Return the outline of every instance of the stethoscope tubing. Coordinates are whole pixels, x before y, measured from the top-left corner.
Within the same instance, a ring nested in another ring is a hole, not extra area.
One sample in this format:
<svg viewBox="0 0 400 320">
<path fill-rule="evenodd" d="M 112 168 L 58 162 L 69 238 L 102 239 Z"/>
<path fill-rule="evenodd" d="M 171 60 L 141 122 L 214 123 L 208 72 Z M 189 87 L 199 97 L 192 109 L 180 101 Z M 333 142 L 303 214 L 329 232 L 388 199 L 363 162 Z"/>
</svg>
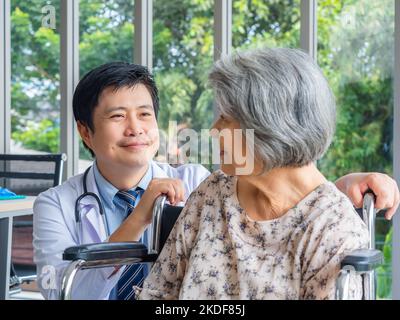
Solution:
<svg viewBox="0 0 400 320">
<path fill-rule="evenodd" d="M 101 200 L 98 195 L 92 192 L 88 192 L 87 189 L 87 177 L 88 173 L 92 167 L 91 165 L 90 167 L 86 169 L 83 175 L 82 181 L 83 185 L 83 194 L 80 195 L 77 199 L 75 203 L 75 221 L 77 224 L 79 229 L 78 233 L 82 236 L 83 231 L 82 226 L 82 219 L 80 214 L 79 205 L 81 200 L 86 197 L 90 197 L 94 198 L 97 203 L 99 208 L 99 212 L 102 218 L 105 228 L 107 236 L 108 238 L 110 235 L 110 233 L 107 221 L 106 220 L 105 214 L 105 210 Z"/>
</svg>

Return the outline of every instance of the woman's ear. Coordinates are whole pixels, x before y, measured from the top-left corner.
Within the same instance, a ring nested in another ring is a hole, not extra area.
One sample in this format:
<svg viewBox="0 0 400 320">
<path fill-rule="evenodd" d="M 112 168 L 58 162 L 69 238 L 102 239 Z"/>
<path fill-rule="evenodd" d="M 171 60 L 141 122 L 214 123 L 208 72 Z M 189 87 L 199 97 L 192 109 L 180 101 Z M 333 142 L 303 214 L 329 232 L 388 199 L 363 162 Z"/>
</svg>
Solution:
<svg viewBox="0 0 400 320">
<path fill-rule="evenodd" d="M 79 121 L 77 121 L 77 127 L 80 135 L 84 143 L 90 148 L 92 148 L 91 141 L 91 137 L 90 130 L 87 126 L 83 124 Z"/>
</svg>

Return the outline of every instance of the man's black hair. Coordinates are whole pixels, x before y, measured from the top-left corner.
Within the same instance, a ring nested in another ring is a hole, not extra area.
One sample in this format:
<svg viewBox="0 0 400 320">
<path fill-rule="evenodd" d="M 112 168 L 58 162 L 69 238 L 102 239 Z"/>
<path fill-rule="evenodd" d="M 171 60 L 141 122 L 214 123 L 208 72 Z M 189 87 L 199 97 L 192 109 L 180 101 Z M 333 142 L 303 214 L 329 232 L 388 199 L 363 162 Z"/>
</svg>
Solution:
<svg viewBox="0 0 400 320">
<path fill-rule="evenodd" d="M 88 72 L 79 82 L 75 90 L 73 98 L 73 110 L 75 120 L 80 122 L 88 127 L 93 133 L 95 130 L 93 120 L 93 113 L 98 104 L 101 93 L 107 88 L 112 88 L 115 90 L 125 87 L 131 88 L 138 84 L 144 85 L 148 90 L 152 98 L 155 115 L 157 118 L 159 106 L 159 102 L 158 91 L 153 77 L 150 73 L 147 68 L 143 66 L 125 62 L 111 62 L 102 65 Z M 85 147 L 94 155 L 92 151 L 84 143 Z"/>
</svg>

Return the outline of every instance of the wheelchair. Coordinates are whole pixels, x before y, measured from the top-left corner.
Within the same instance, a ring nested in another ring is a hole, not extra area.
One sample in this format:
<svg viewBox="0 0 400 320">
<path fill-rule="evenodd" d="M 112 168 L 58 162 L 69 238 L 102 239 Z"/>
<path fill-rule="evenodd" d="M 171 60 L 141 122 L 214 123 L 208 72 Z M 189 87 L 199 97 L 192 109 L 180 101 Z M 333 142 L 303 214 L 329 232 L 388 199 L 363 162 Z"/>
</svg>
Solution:
<svg viewBox="0 0 400 320">
<path fill-rule="evenodd" d="M 336 283 L 336 289 L 335 298 L 338 300 L 349 300 L 349 283 L 351 274 L 354 273 L 361 275 L 363 283 L 363 300 L 376 300 L 376 281 L 375 270 L 379 265 L 383 263 L 383 255 L 381 251 L 375 249 L 375 225 L 376 211 L 374 207 L 375 199 L 373 193 L 365 193 L 363 200 L 363 205 L 361 213 L 357 210 L 367 227 L 369 234 L 369 238 L 368 249 L 364 249 L 356 250 L 347 255 L 341 262 L 341 268 Z"/>
<path fill-rule="evenodd" d="M 166 204 L 166 196 L 161 196 L 156 199 L 153 208 L 153 216 L 151 226 L 151 235 L 148 248 L 142 243 L 137 241 L 125 242 L 87 244 L 71 247 L 66 249 L 63 254 L 63 260 L 67 260 L 71 262 L 64 271 L 61 282 L 60 296 L 60 300 L 71 300 L 71 296 L 74 279 L 78 271 L 93 268 L 98 268 L 122 265 L 128 265 L 140 263 L 150 263 L 155 262 L 171 231 L 183 207 L 173 206 Z"/>
<path fill-rule="evenodd" d="M 64 271 L 61 284 L 60 295 L 60 300 L 70 300 L 71 296 L 74 279 L 79 270 L 142 263 L 151 263 L 155 262 L 173 227 L 183 207 L 177 207 L 166 205 L 166 196 L 160 196 L 155 202 L 153 209 L 153 217 L 151 227 L 152 229 L 149 249 L 143 243 L 137 242 L 105 243 L 88 244 L 67 248 L 63 254 L 63 259 L 71 262 Z M 375 241 L 374 237 L 375 233 L 375 218 L 376 212 L 374 208 L 374 198 L 373 194 L 369 193 L 364 196 L 364 201 L 362 211 L 362 217 L 368 228 L 370 236 L 368 249 L 357 250 L 352 252 L 343 259 L 341 263 L 341 268 L 336 283 L 336 293 L 335 298 L 339 300 L 345 300 L 349 299 L 349 283 L 351 274 L 355 272 L 363 277 L 363 299 L 368 300 L 375 299 L 375 269 L 383 262 L 383 256 L 381 252 L 374 249 Z"/>
</svg>

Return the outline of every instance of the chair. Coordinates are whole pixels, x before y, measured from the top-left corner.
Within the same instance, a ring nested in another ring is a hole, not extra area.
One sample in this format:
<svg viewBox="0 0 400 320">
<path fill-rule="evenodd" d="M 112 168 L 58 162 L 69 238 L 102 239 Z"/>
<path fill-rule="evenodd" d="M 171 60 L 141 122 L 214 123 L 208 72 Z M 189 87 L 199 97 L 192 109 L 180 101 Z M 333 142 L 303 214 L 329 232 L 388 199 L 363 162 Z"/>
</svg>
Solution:
<svg viewBox="0 0 400 320">
<path fill-rule="evenodd" d="M 47 189 L 61 184 L 62 176 L 63 163 L 67 158 L 65 154 L 26 155 L 8 154 L 0 154 L 0 185 L 9 189 L 17 194 L 30 195 L 35 196 Z M 33 262 L 32 231 L 32 215 L 18 217 L 13 220 L 12 260 L 10 278 L 10 295 L 20 291 L 19 287 L 23 283 L 36 280 L 36 268 Z"/>
<path fill-rule="evenodd" d="M 64 251 L 63 259 L 71 262 L 64 272 L 62 279 L 60 294 L 60 299 L 65 300 L 70 300 L 71 296 L 73 281 L 78 271 L 91 268 L 133 264 L 137 263 L 154 262 L 162 249 L 183 207 L 176 207 L 165 205 L 165 196 L 160 196 L 156 201 L 153 210 L 152 233 L 152 237 L 149 248 L 139 242 L 101 243 L 82 245 L 68 248 Z M 363 276 L 364 299 L 375 299 L 374 269 L 382 263 L 382 254 L 380 251 L 373 249 L 374 243 L 374 231 L 375 213 L 373 197 L 371 194 L 367 194 L 364 198 L 363 214 L 364 220 L 368 227 L 370 234 L 370 249 L 356 250 L 345 257 L 342 261 L 342 269 L 336 281 L 336 299 L 345 300 L 347 299 L 349 291 L 348 285 L 350 277 L 350 272 L 357 272 Z"/>
</svg>

